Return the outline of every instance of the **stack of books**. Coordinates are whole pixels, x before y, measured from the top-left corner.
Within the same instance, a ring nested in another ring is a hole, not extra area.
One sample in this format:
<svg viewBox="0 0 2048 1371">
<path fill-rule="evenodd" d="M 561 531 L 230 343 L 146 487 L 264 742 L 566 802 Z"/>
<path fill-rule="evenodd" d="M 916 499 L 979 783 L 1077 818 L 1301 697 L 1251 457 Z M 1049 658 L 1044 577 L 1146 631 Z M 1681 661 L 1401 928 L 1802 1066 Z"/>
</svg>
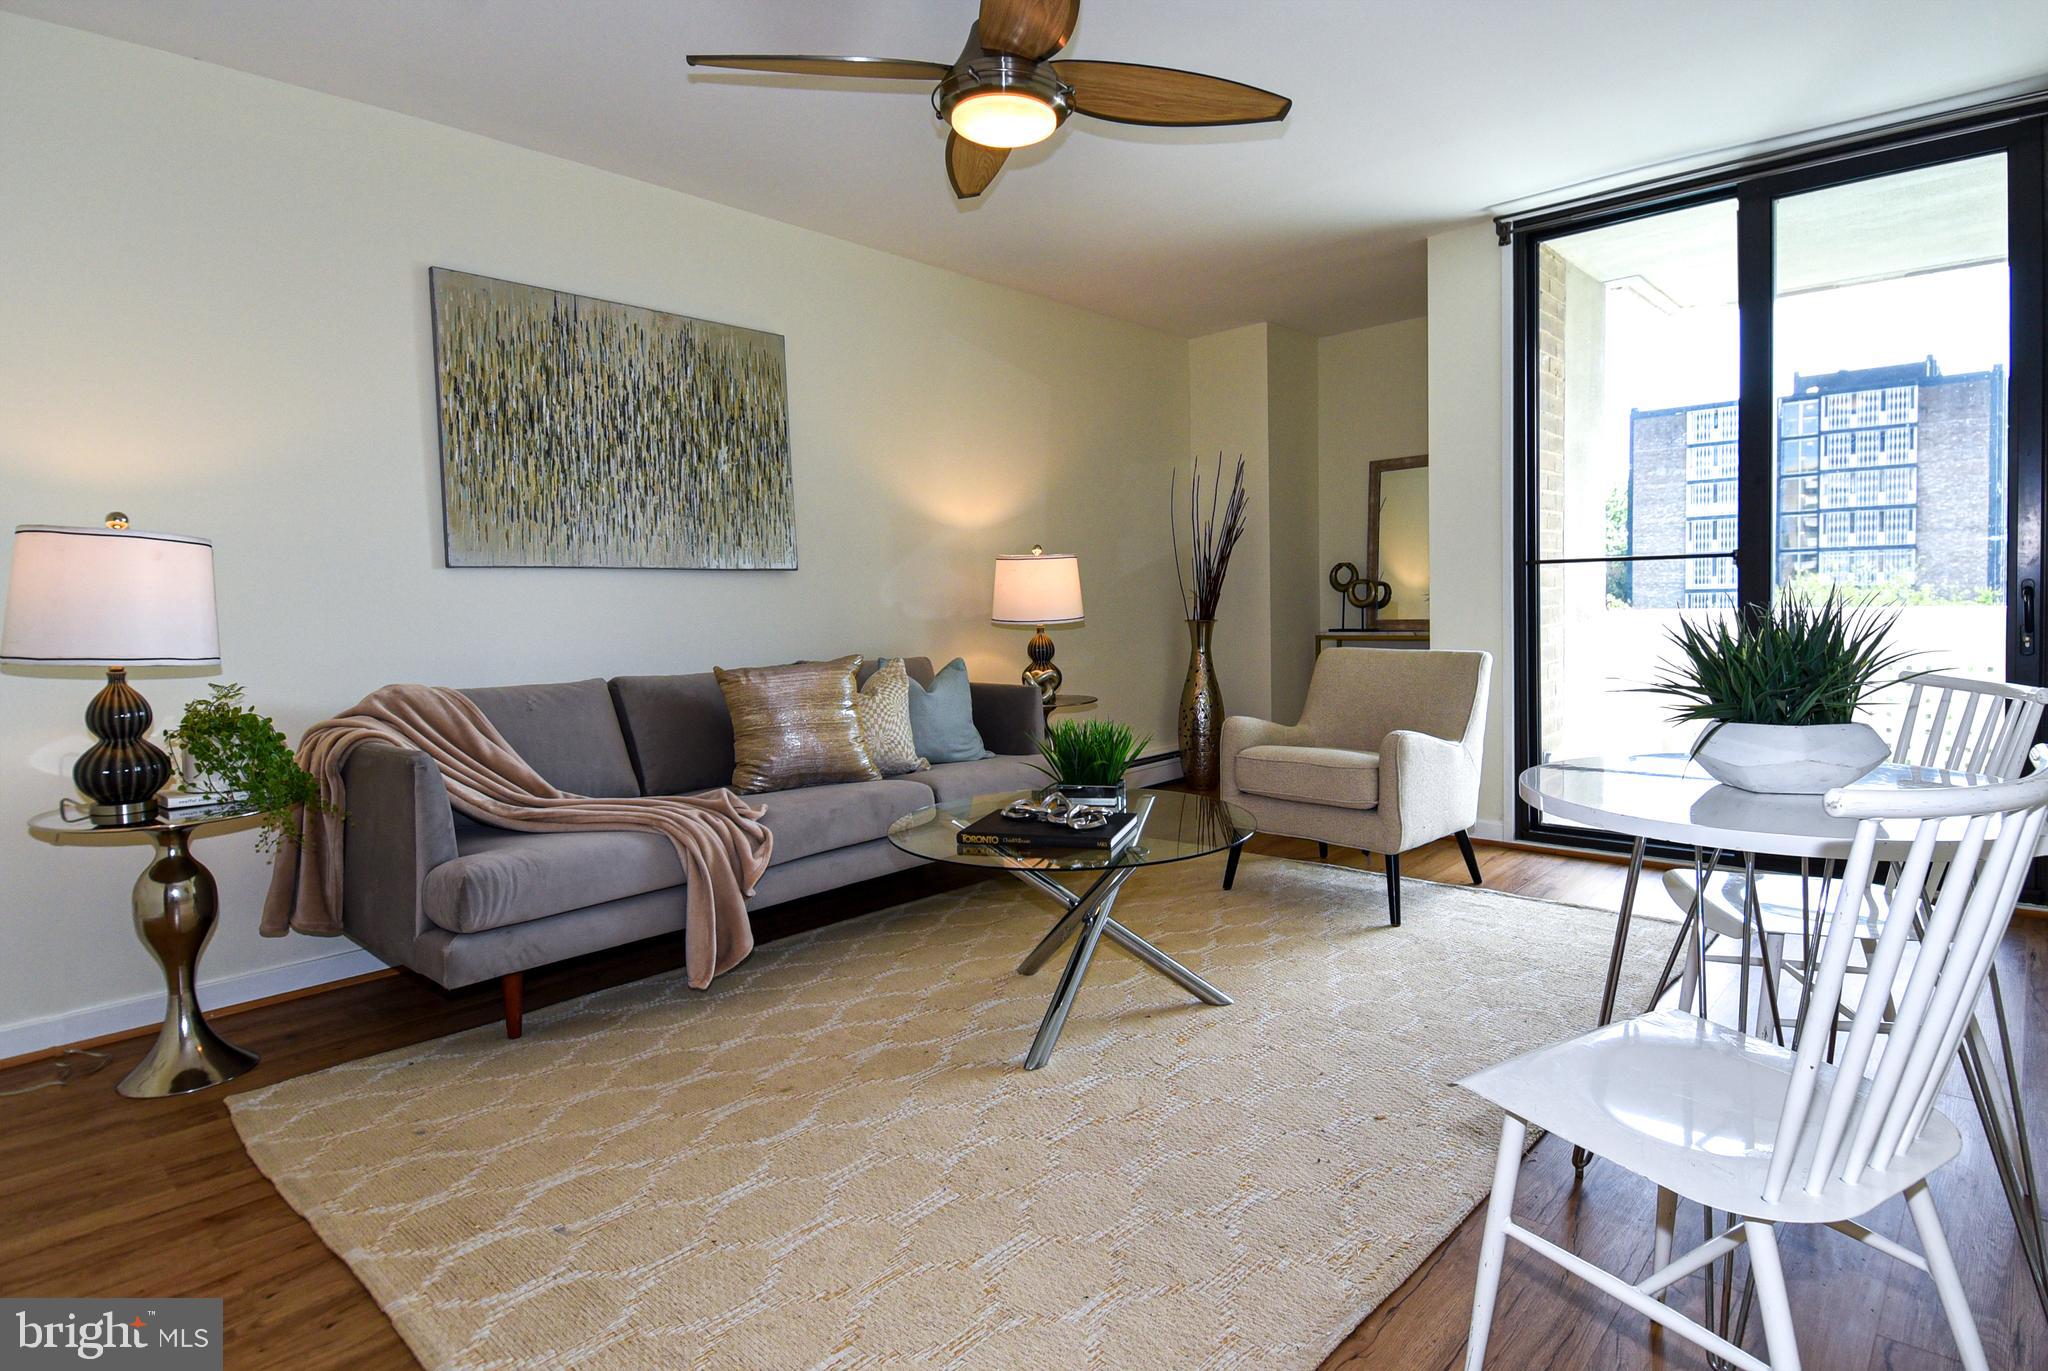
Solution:
<svg viewBox="0 0 2048 1371">
<path fill-rule="evenodd" d="M 1012 853 L 1050 855 L 1056 852 L 1098 851 L 1119 852 L 1136 837 L 1142 826 L 1139 814 L 1127 811 L 1109 814 L 1105 825 L 1081 830 L 1036 819 L 1013 819 L 996 810 L 959 830 L 956 844 L 963 853 L 1001 848 Z"/>
<path fill-rule="evenodd" d="M 238 808 L 248 800 L 246 791 L 222 792 L 187 791 L 179 787 L 159 792 L 155 798 L 155 808 L 160 816 L 168 818 L 211 810 Z"/>
</svg>

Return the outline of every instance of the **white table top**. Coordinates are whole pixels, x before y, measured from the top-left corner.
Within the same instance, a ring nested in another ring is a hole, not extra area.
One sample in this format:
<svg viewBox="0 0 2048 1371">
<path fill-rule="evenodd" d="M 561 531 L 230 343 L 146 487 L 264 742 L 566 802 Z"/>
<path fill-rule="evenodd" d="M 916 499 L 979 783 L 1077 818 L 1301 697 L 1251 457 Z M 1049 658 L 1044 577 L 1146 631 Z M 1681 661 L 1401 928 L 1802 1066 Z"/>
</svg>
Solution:
<svg viewBox="0 0 2048 1371">
<path fill-rule="evenodd" d="M 1568 820 L 1627 835 L 1737 853 L 1830 858 L 1846 857 L 1857 822 L 1826 815 L 1819 795 L 1761 795 L 1718 784 L 1682 752 L 1585 757 L 1531 767 L 1521 774 L 1518 788 L 1523 799 L 1550 818 Z M 1993 783 L 1990 777 L 1887 763 L 1873 771 L 1856 788 L 1883 787 L 1899 790 L 1979 788 Z M 1900 825 L 1900 843 L 1908 841 L 1912 823 Z M 1959 837 L 1968 820 L 1949 820 Z"/>
</svg>

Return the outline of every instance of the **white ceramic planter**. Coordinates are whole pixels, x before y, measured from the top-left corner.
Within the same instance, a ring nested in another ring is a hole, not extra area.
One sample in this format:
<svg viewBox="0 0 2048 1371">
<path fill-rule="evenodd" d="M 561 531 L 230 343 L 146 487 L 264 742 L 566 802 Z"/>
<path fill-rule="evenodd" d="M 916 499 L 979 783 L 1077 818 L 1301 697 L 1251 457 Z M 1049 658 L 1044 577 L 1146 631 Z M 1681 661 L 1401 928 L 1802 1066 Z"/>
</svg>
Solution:
<svg viewBox="0 0 2048 1371">
<path fill-rule="evenodd" d="M 1784 726 L 1730 723 L 1715 728 L 1697 754 L 1698 763 L 1716 780 L 1741 790 L 1767 794 L 1820 794 L 1858 781 L 1889 758 L 1890 750 L 1881 737 L 1867 724 Z"/>
</svg>

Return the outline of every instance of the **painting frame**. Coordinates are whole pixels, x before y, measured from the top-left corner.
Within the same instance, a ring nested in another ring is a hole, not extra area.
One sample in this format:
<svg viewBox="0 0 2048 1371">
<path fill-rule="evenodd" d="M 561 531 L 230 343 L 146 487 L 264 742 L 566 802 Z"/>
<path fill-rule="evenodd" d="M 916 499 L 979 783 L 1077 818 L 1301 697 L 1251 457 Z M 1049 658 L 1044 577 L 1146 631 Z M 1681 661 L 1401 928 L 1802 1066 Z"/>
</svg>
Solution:
<svg viewBox="0 0 2048 1371">
<path fill-rule="evenodd" d="M 778 333 L 437 265 L 428 269 L 444 563 L 449 569 L 667 570 L 799 570 L 785 337 Z"/>
</svg>

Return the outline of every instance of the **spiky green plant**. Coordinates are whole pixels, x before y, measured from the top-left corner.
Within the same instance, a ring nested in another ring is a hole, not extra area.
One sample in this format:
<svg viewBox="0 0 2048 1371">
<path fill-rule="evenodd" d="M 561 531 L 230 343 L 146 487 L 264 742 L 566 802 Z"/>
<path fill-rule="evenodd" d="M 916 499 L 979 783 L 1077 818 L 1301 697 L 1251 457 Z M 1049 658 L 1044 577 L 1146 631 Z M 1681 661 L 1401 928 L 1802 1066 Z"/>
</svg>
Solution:
<svg viewBox="0 0 2048 1371">
<path fill-rule="evenodd" d="M 1673 722 L 1709 722 L 1694 751 L 1722 724 L 1739 723 L 1789 726 L 1847 724 L 1870 695 L 1895 680 L 1926 673 L 1896 673 L 1896 667 L 1915 653 L 1889 649 L 1886 642 L 1897 624 L 1898 612 L 1847 603 L 1837 592 L 1817 601 L 1786 599 L 1767 613 L 1752 605 L 1743 614 L 1704 621 L 1684 619 L 1667 632 L 1682 660 L 1661 662 L 1662 676 L 1637 691 L 1671 696 Z"/>
<path fill-rule="evenodd" d="M 1150 736 L 1136 737 L 1128 725 L 1116 721 L 1090 719 L 1085 721 L 1063 720 L 1049 726 L 1039 748 L 1045 764 L 1037 767 L 1056 783 L 1072 785 L 1116 785 L 1150 741 Z"/>
</svg>

